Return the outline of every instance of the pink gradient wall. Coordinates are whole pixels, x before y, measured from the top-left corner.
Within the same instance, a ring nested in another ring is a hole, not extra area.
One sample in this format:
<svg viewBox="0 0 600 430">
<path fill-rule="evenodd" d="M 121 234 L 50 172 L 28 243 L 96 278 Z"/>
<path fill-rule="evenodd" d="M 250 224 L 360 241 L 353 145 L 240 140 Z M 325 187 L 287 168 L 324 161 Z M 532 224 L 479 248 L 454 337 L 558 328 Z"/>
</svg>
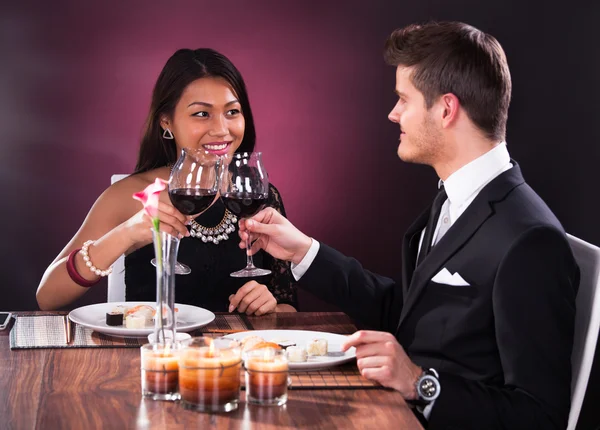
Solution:
<svg viewBox="0 0 600 430">
<path fill-rule="evenodd" d="M 599 93 L 600 62 L 597 53 L 599 2 L 586 1 L 552 7 L 548 1 L 520 1 L 483 2 L 478 0 L 264 1 L 28 1 L 0 2 L 0 180 L 3 186 L 1 219 L 0 310 L 36 310 L 35 291 L 45 268 L 74 234 L 98 195 L 109 185 L 110 174 L 131 172 L 153 84 L 166 59 L 178 48 L 212 47 L 229 56 L 245 76 L 257 124 L 258 149 L 264 152 L 271 179 L 282 192 L 289 218 L 309 234 L 361 260 L 365 266 L 391 276 L 400 275 L 400 243 L 404 230 L 433 197 L 436 178 L 431 169 L 401 163 L 396 156 L 398 129 L 385 118 L 395 102 L 393 69 L 384 65 L 381 54 L 384 41 L 391 30 L 412 22 L 433 19 L 466 21 L 496 36 L 505 48 L 511 69 L 514 89 L 508 127 L 509 152 L 522 166 L 526 179 L 551 206 L 568 231 L 598 245 L 600 237 L 595 206 L 600 134 L 595 123 Z M 587 399 L 581 416 L 596 428 L 594 405 L 600 397 L 598 390 Z M 106 300 L 106 290 L 99 285 L 73 306 Z M 328 309 L 326 305 L 309 296 L 302 296 L 302 310 Z M 599 382 L 598 364 L 591 379 Z"/>
<path fill-rule="evenodd" d="M 433 197 L 436 178 L 429 168 L 404 164 L 395 156 L 399 129 L 386 118 L 394 103 L 394 70 L 382 62 L 382 48 L 387 35 L 398 26 L 434 18 L 464 20 L 494 34 L 506 48 L 515 88 L 509 123 L 509 147 L 513 156 L 520 162 L 529 181 L 551 205 L 570 231 L 600 243 L 600 237 L 583 198 L 566 190 L 589 188 L 584 165 L 598 156 L 598 147 L 590 144 L 599 132 L 584 120 L 592 117 L 581 94 L 592 92 L 598 65 L 573 69 L 588 52 L 591 16 L 585 10 L 563 11 L 525 5 L 520 2 L 484 5 L 480 2 L 332 1 L 211 1 L 45 2 L 39 1 L 4 3 L 0 10 L 0 130 L 3 184 L 2 309 L 36 309 L 34 294 L 44 270 L 77 229 L 98 195 L 109 185 L 110 174 L 130 172 L 134 165 L 140 136 L 154 81 L 168 57 L 178 48 L 213 47 L 230 57 L 245 77 L 257 123 L 257 149 L 263 151 L 272 181 L 282 192 L 289 218 L 306 232 L 360 259 L 366 266 L 391 276 L 400 275 L 400 242 L 404 230 Z M 97 287 L 78 304 L 105 300 L 105 290 Z M 322 303 L 307 301 L 307 309 L 320 309 Z"/>
</svg>

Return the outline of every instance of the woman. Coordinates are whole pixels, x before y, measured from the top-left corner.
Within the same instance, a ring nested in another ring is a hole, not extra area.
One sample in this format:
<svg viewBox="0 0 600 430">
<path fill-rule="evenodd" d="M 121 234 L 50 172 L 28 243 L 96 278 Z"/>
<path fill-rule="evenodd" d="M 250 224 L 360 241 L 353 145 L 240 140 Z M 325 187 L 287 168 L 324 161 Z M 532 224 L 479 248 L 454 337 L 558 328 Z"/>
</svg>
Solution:
<svg viewBox="0 0 600 430">
<path fill-rule="evenodd" d="M 60 308 L 74 301 L 103 276 L 120 255 L 125 254 L 126 300 L 131 301 L 155 301 L 155 270 L 150 261 L 154 255 L 150 220 L 143 210 L 140 202 L 133 199 L 131 195 L 143 189 L 157 178 L 168 180 L 171 168 L 183 148 L 200 148 L 219 155 L 254 151 L 255 127 L 244 82 L 238 70 L 226 57 L 211 49 L 182 50 L 176 52 L 167 62 L 154 87 L 151 106 L 134 174 L 110 186 L 94 204 L 80 229 L 45 272 L 36 294 L 39 307 L 44 310 Z M 264 254 L 255 256 L 255 263 L 273 270 L 272 276 L 256 279 L 268 286 L 253 280 L 233 278 L 228 274 L 245 266 L 245 251 L 238 248 L 235 233 L 230 233 L 228 241 L 206 242 L 191 236 L 186 225 L 191 224 L 194 229 L 216 227 L 230 216 L 220 199 L 195 219 L 188 219 L 171 205 L 167 193 L 160 195 L 159 214 L 161 230 L 182 237 L 177 260 L 191 267 L 191 274 L 176 277 L 176 302 L 205 307 L 214 311 L 237 311 L 249 314 L 261 315 L 277 311 L 295 311 L 296 294 L 288 264 Z M 275 187 L 270 187 L 269 204 L 285 215 L 283 204 Z M 92 272 L 84 260 L 86 256 L 97 270 Z"/>
</svg>

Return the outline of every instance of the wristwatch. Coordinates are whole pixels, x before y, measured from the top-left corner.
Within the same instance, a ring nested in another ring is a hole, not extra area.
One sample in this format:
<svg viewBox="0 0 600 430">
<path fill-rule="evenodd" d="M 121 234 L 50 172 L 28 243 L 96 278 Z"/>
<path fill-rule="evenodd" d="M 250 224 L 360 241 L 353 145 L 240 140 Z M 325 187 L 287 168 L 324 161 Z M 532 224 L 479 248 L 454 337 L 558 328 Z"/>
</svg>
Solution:
<svg viewBox="0 0 600 430">
<path fill-rule="evenodd" d="M 439 397 L 441 390 L 441 386 L 439 380 L 439 376 L 435 369 L 429 368 L 431 369 L 425 369 L 421 375 L 417 380 L 416 385 L 416 390 L 418 395 L 418 399 L 410 403 L 420 406 L 426 406 Z"/>
</svg>

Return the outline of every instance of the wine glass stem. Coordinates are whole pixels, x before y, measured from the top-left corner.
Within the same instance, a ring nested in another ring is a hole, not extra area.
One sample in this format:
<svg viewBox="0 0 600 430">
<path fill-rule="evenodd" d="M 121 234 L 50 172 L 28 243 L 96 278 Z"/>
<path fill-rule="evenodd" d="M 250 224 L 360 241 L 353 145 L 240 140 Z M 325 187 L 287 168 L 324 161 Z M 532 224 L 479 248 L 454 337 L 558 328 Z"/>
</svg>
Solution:
<svg viewBox="0 0 600 430">
<path fill-rule="evenodd" d="M 249 237 L 249 235 L 246 237 L 247 263 L 246 269 L 254 269 L 255 267 L 253 263 L 253 258 L 250 252 L 251 250 L 251 245 Z"/>
</svg>

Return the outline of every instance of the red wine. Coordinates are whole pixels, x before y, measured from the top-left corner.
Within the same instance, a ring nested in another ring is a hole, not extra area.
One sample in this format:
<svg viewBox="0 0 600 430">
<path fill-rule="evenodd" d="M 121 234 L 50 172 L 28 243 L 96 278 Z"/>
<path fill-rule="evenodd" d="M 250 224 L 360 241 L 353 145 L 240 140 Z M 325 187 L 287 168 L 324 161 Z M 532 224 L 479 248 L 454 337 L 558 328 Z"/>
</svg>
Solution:
<svg viewBox="0 0 600 430">
<path fill-rule="evenodd" d="M 177 189 L 169 190 L 169 196 L 172 203 L 183 215 L 193 215 L 201 213 L 209 207 L 213 202 L 216 195 L 216 191 L 203 189 L 196 189 L 181 188 Z"/>
<path fill-rule="evenodd" d="M 235 193 L 227 193 L 222 196 L 224 203 L 228 210 L 237 216 L 243 218 L 247 218 L 252 216 L 259 212 L 266 204 L 267 198 L 267 194 L 257 194 L 251 193 L 237 192 Z"/>
</svg>

